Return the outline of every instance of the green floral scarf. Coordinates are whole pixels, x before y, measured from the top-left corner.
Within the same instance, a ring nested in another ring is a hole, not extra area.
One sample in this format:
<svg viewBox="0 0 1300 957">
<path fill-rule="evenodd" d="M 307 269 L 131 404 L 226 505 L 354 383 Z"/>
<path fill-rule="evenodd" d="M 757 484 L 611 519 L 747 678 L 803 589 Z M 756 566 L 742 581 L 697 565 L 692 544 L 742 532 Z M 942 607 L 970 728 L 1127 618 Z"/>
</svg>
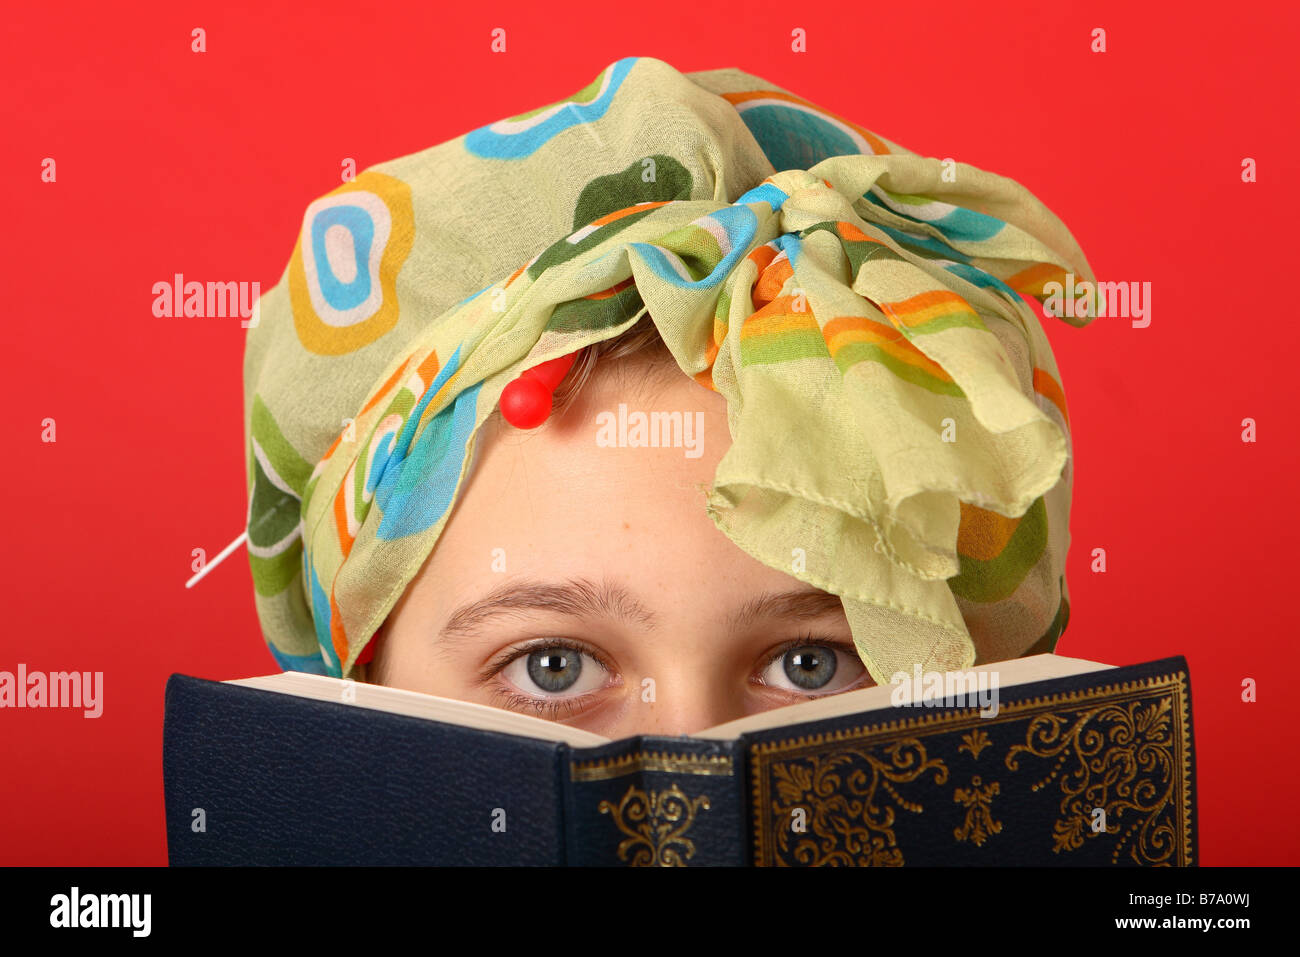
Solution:
<svg viewBox="0 0 1300 957">
<path fill-rule="evenodd" d="M 1069 615 L 1064 574 L 1072 478 L 1069 422 L 1061 381 L 1045 333 L 1021 294 L 1044 300 L 1046 283 L 1093 274 L 1067 228 L 1022 185 L 966 164 L 920 156 L 749 73 L 731 69 L 684 74 L 654 57 L 628 57 L 612 63 L 574 96 L 371 168 L 310 204 L 284 277 L 263 296 L 245 348 L 248 549 L 264 637 L 281 668 L 347 676 L 433 548 L 466 481 L 477 432 L 505 387 L 525 369 L 625 331 L 648 311 L 683 372 L 726 398 L 732 444 L 717 469 L 706 512 L 736 545 L 766 564 L 841 597 L 862 660 L 878 683 L 901 671 L 965 668 L 975 660 L 971 633 L 984 632 L 1009 647 L 1051 650 Z"/>
</svg>

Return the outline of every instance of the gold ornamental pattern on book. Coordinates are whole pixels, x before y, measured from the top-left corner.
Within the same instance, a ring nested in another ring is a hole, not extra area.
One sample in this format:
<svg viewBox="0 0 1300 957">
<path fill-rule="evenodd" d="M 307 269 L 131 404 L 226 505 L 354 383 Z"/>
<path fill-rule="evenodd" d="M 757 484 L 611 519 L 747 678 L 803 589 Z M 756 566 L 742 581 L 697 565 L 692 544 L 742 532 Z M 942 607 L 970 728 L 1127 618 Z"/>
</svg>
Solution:
<svg viewBox="0 0 1300 957">
<path fill-rule="evenodd" d="M 687 836 L 699 812 L 709 810 L 710 803 L 706 794 L 691 798 L 675 783 L 666 789 L 645 791 L 631 785 L 618 803 L 602 800 L 598 806 L 600 814 L 611 814 L 616 826 L 627 837 L 618 844 L 617 855 L 619 860 L 632 866 L 685 866 L 697 851 L 694 841 Z"/>
<path fill-rule="evenodd" d="M 625 836 L 616 849 L 618 860 L 631 866 L 685 866 L 696 854 L 695 840 L 688 836 L 700 813 L 711 809 L 707 794 L 688 795 L 675 783 L 666 789 L 644 789 L 631 785 L 617 803 L 604 799 L 596 806 L 600 814 L 610 816 L 615 827 Z M 731 757 L 724 755 L 675 754 L 660 752 L 634 752 L 616 757 L 572 763 L 570 775 L 573 782 L 596 782 L 649 772 L 680 774 L 692 777 L 730 776 L 734 771 Z"/>
<path fill-rule="evenodd" d="M 924 815 L 938 798 L 964 808 L 964 819 L 951 831 L 953 842 L 987 850 L 1007 841 L 1045 841 L 1055 855 L 1068 854 L 1092 840 L 1113 841 L 1110 862 L 1146 865 L 1186 865 L 1192 861 L 1190 712 L 1186 672 L 1004 704 L 997 718 L 982 718 L 976 709 L 937 712 L 877 725 L 752 745 L 754 864 L 761 866 L 895 866 L 907 864 L 905 842 L 898 837 L 900 813 Z M 995 801 L 1015 787 L 1036 794 L 1054 788 L 1055 822 L 1040 835 L 1005 825 L 995 814 Z M 989 750 L 996 729 L 1017 742 L 998 754 Z M 1040 775 L 1029 783 L 1022 779 L 1027 770 Z"/>
</svg>

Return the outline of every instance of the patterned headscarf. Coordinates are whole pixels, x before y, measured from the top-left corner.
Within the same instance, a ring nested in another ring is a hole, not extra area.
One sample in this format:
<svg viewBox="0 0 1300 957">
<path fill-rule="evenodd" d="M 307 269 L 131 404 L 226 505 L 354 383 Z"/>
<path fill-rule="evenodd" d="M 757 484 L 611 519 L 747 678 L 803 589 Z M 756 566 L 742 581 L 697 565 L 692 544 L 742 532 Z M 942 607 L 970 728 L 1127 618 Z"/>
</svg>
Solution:
<svg viewBox="0 0 1300 957">
<path fill-rule="evenodd" d="M 1045 284 L 1094 275 L 1063 223 L 1017 182 L 956 161 L 924 158 L 758 77 L 732 68 L 684 74 L 657 58 L 629 57 L 614 62 L 571 98 L 482 127 L 429 149 L 370 168 L 310 204 L 285 274 L 265 296 L 246 340 L 245 375 L 249 555 L 264 635 L 280 667 L 347 677 L 434 546 L 472 469 L 474 438 L 507 384 L 526 369 L 625 331 L 648 311 L 683 373 L 725 397 L 732 443 L 718 467 L 704 508 L 733 543 L 760 561 L 841 598 L 861 659 L 878 683 L 901 671 L 965 668 L 974 661 L 973 631 L 1011 648 L 1051 650 L 1069 615 L 1064 573 L 1072 476 L 1068 415 L 1056 363 L 1037 316 L 1020 294 L 1046 300 Z"/>
</svg>

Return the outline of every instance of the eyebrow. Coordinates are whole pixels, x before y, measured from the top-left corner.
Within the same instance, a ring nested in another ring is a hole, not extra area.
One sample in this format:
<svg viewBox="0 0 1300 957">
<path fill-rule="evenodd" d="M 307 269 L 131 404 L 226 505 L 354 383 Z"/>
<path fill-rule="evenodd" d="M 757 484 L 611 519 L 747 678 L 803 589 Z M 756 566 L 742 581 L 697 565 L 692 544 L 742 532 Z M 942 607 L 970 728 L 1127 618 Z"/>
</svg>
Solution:
<svg viewBox="0 0 1300 957">
<path fill-rule="evenodd" d="M 528 580 L 499 586 L 483 598 L 466 603 L 454 610 L 438 636 L 453 643 L 473 637 L 493 619 L 530 611 L 546 611 L 578 617 L 607 617 L 655 628 L 660 625 L 660 617 L 648 610 L 622 585 L 606 581 L 595 583 L 587 579 L 572 579 L 558 582 Z M 734 631 L 763 619 L 793 619 L 814 618 L 844 611 L 840 597 L 824 591 L 797 590 L 765 593 L 749 601 L 729 617 L 727 628 Z"/>
<path fill-rule="evenodd" d="M 842 599 L 837 595 L 823 591 L 798 590 L 778 593 L 765 593 L 752 600 L 732 615 L 728 622 L 729 629 L 736 630 L 763 619 L 792 619 L 815 618 L 843 611 Z"/>
<path fill-rule="evenodd" d="M 545 582 L 530 580 L 499 586 L 483 598 L 460 606 L 452 613 L 440 633 L 441 638 L 454 640 L 471 636 L 492 619 L 523 611 L 548 611 L 579 617 L 603 616 L 639 623 L 651 628 L 658 627 L 658 617 L 643 606 L 622 586 L 608 582 L 594 583 L 586 579 L 572 579 L 561 582 Z"/>
</svg>

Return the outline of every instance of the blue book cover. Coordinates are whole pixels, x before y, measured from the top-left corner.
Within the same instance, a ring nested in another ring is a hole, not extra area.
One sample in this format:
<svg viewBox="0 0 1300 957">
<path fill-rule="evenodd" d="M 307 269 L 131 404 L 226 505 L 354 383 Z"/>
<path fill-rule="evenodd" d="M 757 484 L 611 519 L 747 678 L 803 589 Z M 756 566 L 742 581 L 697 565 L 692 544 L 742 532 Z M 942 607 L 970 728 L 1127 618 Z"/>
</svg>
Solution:
<svg viewBox="0 0 1300 957">
<path fill-rule="evenodd" d="M 919 688 L 910 701 L 901 687 L 868 689 L 764 713 L 688 737 L 637 736 L 613 742 L 547 721 L 457 702 L 422 695 L 316 676 L 275 676 L 232 684 L 173 674 L 166 687 L 163 760 L 169 861 L 172 865 L 929 866 L 1190 866 L 1197 858 L 1191 700 L 1187 664 L 1181 656 L 1119 668 L 1041 655 L 991 666 L 1005 676 L 994 703 Z M 1006 674 L 1027 674 L 1034 663 L 1073 663 L 1074 674 L 1007 684 Z M 394 712 L 413 703 L 422 714 Z"/>
</svg>

